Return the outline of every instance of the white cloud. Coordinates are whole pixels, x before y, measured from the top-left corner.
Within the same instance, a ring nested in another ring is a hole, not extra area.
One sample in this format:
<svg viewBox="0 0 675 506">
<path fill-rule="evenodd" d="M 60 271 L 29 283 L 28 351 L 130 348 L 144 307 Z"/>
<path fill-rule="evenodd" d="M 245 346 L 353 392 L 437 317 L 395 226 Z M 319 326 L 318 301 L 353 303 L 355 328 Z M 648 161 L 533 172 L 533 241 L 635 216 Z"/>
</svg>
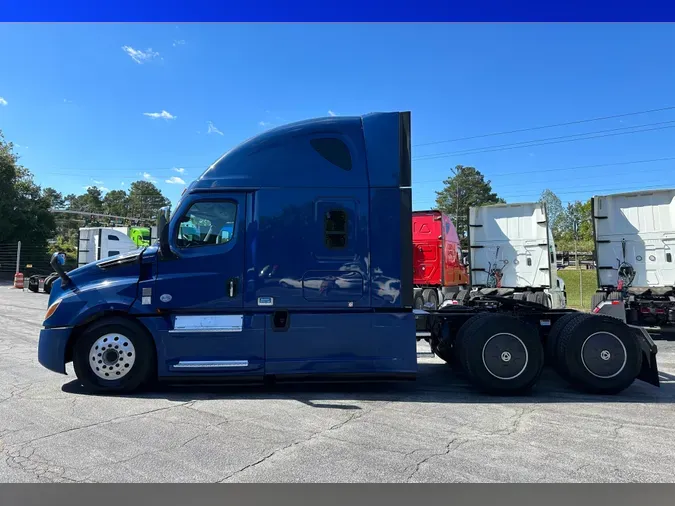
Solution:
<svg viewBox="0 0 675 506">
<path fill-rule="evenodd" d="M 110 190 L 106 187 L 97 185 L 93 186 L 89 185 L 90 186 L 84 186 L 83 189 L 88 190 L 88 189 L 96 187 L 98 189 L 102 192 L 107 192 Z"/>
<path fill-rule="evenodd" d="M 208 129 L 207 133 L 209 134 L 213 133 L 218 134 L 222 136 L 224 134 L 210 121 L 206 124 L 208 124 Z"/>
<path fill-rule="evenodd" d="M 150 48 L 144 51 L 135 49 L 133 47 L 124 45 L 122 48 L 137 64 L 142 64 L 155 58 L 159 56 L 158 52 L 154 51 Z"/>
<path fill-rule="evenodd" d="M 186 184 L 184 180 L 182 178 L 175 176 L 173 176 L 164 182 L 171 184 L 180 184 L 184 185 Z"/>
<path fill-rule="evenodd" d="M 160 111 L 162 112 L 156 113 L 158 112 L 150 113 L 143 113 L 143 115 L 147 116 L 153 119 L 160 119 L 171 120 L 176 119 L 176 116 L 175 116 L 164 110 Z"/>
<path fill-rule="evenodd" d="M 185 169 L 183 168 L 173 168 L 174 171 L 180 174 L 184 174 L 185 173 Z"/>
<path fill-rule="evenodd" d="M 72 104 L 73 102 L 74 101 L 64 98 L 63 101 L 63 103 L 68 104 Z"/>
<path fill-rule="evenodd" d="M 152 175 L 147 172 L 142 173 L 142 175 L 146 181 L 155 182 L 155 180 Z"/>
<path fill-rule="evenodd" d="M 0 106 L 7 106 L 8 104 L 7 100 L 6 100 L 2 97 L 0 97 Z"/>
<path fill-rule="evenodd" d="M 266 127 L 271 125 L 271 123 L 263 121 L 260 121 L 259 124 L 261 127 Z"/>
<path fill-rule="evenodd" d="M 335 117 L 337 114 L 331 110 L 328 110 L 328 115 L 332 117 Z"/>
<path fill-rule="evenodd" d="M 125 186 L 125 182 L 121 182 L 120 186 L 123 187 Z"/>
<path fill-rule="evenodd" d="M 179 46 L 180 45 L 184 45 L 186 43 L 185 40 L 174 40 L 173 45 L 175 47 Z"/>
<path fill-rule="evenodd" d="M 102 185 L 103 183 L 103 181 L 96 180 L 92 180 L 93 183 L 97 185 Z"/>
</svg>

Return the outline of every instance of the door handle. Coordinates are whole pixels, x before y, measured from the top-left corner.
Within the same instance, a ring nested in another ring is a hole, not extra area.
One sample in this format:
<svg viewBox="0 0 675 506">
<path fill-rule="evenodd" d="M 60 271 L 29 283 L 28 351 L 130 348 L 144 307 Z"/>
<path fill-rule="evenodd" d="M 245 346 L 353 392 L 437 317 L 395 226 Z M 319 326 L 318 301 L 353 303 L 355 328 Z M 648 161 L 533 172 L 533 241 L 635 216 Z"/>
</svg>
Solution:
<svg viewBox="0 0 675 506">
<path fill-rule="evenodd" d="M 237 278 L 231 278 L 228 283 L 228 294 L 230 298 L 233 298 L 236 294 L 236 284 Z"/>
</svg>

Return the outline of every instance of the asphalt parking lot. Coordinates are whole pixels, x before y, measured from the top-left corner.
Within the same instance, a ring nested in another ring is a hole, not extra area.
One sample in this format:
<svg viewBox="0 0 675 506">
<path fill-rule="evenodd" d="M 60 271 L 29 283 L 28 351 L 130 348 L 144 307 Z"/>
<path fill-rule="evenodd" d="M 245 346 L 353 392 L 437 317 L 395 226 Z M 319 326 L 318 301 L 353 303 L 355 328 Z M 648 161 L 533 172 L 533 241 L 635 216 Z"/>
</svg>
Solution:
<svg viewBox="0 0 675 506">
<path fill-rule="evenodd" d="M 638 382 L 617 397 L 592 397 L 571 391 L 551 373 L 545 375 L 533 395 L 520 398 L 496 398 L 479 395 L 437 358 L 421 355 L 419 379 L 415 384 L 288 386 L 274 388 L 166 387 L 157 392 L 125 397 L 88 396 L 79 391 L 71 366 L 66 377 L 50 372 L 38 365 L 36 350 L 38 335 L 48 296 L 18 291 L 0 282 L 0 482 L 671 482 L 675 473 L 675 342 L 658 341 L 662 384 L 660 389 Z"/>
</svg>

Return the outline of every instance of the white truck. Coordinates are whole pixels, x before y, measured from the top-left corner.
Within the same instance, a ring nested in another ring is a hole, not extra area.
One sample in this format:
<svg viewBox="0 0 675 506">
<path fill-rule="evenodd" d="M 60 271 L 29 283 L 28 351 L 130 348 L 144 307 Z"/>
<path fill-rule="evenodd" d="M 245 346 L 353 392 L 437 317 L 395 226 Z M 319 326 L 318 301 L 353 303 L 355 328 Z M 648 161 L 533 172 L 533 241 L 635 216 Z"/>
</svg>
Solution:
<svg viewBox="0 0 675 506">
<path fill-rule="evenodd" d="M 596 309 L 600 303 L 607 300 L 622 300 L 626 309 L 626 321 L 630 324 L 651 327 L 667 326 L 675 323 L 675 233 L 675 189 L 641 191 L 592 197 L 592 210 L 598 290 L 592 297 L 591 306 Z"/>
<path fill-rule="evenodd" d="M 473 207 L 469 211 L 469 264 L 472 293 L 479 292 L 484 295 L 494 295 L 532 302 L 554 309 L 566 308 L 566 297 L 564 281 L 557 276 L 556 252 L 551 230 L 549 226 L 545 203 L 529 203 L 501 204 Z"/>
<path fill-rule="evenodd" d="M 113 227 L 86 227 L 79 229 L 78 246 L 78 267 L 105 258 L 129 252 L 139 248 L 126 233 L 122 227 L 117 228 Z"/>
</svg>

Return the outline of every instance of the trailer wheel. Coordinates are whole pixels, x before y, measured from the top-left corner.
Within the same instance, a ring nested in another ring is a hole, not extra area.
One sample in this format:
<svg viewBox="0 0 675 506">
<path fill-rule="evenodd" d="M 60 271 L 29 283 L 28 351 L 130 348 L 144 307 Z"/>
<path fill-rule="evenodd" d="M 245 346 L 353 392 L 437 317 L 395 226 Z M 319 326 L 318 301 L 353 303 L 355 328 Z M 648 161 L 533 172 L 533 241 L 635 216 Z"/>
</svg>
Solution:
<svg viewBox="0 0 675 506">
<path fill-rule="evenodd" d="M 630 327 L 615 318 L 602 315 L 585 314 L 580 317 L 570 320 L 561 331 L 556 347 L 556 353 L 562 374 L 576 389 L 597 394 L 617 394 L 632 384 L 639 374 L 642 364 L 642 353 L 637 339 Z"/>
<path fill-rule="evenodd" d="M 492 314 L 488 313 L 476 316 L 467 321 L 460 329 L 457 336 L 457 352 L 460 363 L 467 375 L 481 390 L 494 394 L 517 394 L 530 390 L 540 376 L 544 363 L 544 351 L 536 328 L 514 317 L 501 314 Z"/>
<path fill-rule="evenodd" d="M 429 303 L 433 303 L 433 309 L 437 309 L 439 305 L 438 295 L 435 289 L 426 289 L 422 291 L 422 296 L 425 304 Z"/>
<path fill-rule="evenodd" d="M 148 383 L 156 373 L 156 355 L 153 341 L 141 325 L 125 318 L 115 317 L 95 322 L 78 337 L 74 347 L 73 362 L 77 378 L 89 392 L 114 393 L 131 392 Z"/>
<path fill-rule="evenodd" d="M 593 295 L 591 301 L 591 309 L 595 309 L 600 303 L 605 301 L 606 299 L 607 301 L 606 294 L 603 292 L 598 292 Z"/>
</svg>

